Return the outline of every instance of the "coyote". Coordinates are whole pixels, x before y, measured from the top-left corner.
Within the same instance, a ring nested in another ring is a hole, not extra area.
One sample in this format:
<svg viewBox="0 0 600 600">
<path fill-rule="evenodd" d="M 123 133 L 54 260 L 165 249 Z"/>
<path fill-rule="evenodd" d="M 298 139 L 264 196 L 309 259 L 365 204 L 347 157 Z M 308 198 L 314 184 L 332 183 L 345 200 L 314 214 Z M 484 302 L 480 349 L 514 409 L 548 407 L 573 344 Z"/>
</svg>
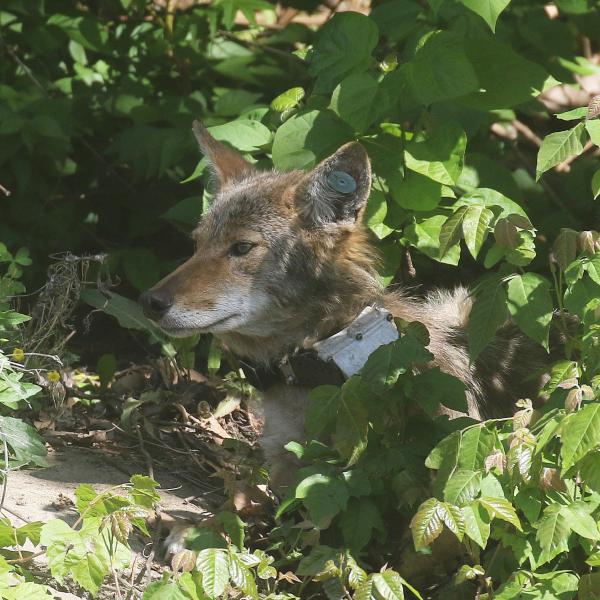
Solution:
<svg viewBox="0 0 600 600">
<path fill-rule="evenodd" d="M 349 142 L 308 172 L 259 171 L 231 148 L 214 139 L 203 125 L 194 121 L 193 131 L 219 185 L 212 205 L 193 232 L 196 249 L 192 257 L 139 298 L 146 314 L 171 336 L 187 336 L 194 333 L 213 333 L 240 359 L 267 368 L 348 326 L 368 305 L 381 305 L 403 321 L 419 321 L 427 327 L 430 337 L 429 349 L 436 358 L 431 364 L 465 382 L 469 416 L 478 419 L 511 415 L 517 398 L 537 396 L 541 380 L 530 375 L 549 360 L 543 351 L 528 340 L 509 322 L 499 330 L 494 340 L 474 363 L 470 362 L 466 344 L 466 329 L 472 302 L 466 288 L 434 292 L 420 300 L 400 291 L 383 290 L 376 273 L 377 257 L 361 219 L 370 193 L 371 171 L 367 153 L 359 142 Z M 309 388 L 278 378 L 263 386 L 264 428 L 260 442 L 270 468 L 272 485 L 275 489 L 290 483 L 290 454 L 282 448 L 289 440 L 301 440 Z"/>
</svg>

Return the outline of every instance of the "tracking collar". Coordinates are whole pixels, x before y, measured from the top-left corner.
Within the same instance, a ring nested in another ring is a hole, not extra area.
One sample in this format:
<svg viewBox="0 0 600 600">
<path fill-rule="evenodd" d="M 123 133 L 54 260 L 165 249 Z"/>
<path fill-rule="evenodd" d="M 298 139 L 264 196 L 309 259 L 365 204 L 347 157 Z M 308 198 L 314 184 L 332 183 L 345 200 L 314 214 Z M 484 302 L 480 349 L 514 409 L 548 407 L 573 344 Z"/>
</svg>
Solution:
<svg viewBox="0 0 600 600">
<path fill-rule="evenodd" d="M 370 305 L 365 308 L 354 321 L 340 331 L 325 339 L 315 343 L 311 349 L 302 349 L 285 356 L 276 363 L 266 367 L 253 365 L 244 361 L 240 361 L 245 377 L 255 388 L 264 391 L 276 384 L 291 385 L 312 388 L 321 385 L 340 385 L 362 368 L 371 354 L 382 345 L 395 341 L 399 336 L 392 314 L 384 308 Z"/>
</svg>

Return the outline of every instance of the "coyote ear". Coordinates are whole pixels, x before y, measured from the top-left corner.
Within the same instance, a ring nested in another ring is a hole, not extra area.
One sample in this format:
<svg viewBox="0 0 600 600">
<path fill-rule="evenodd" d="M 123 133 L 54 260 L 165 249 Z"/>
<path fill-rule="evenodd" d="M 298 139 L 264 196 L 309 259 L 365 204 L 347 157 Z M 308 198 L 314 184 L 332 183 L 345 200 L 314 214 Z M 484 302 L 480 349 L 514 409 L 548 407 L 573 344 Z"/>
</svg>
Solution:
<svg viewBox="0 0 600 600">
<path fill-rule="evenodd" d="M 234 149 L 216 140 L 202 123 L 197 120 L 193 122 L 192 130 L 202 152 L 208 160 L 210 165 L 214 171 L 220 186 L 224 186 L 229 181 L 239 179 L 250 172 L 255 168 L 248 162 Z"/>
<path fill-rule="evenodd" d="M 297 196 L 300 212 L 306 218 L 316 225 L 324 225 L 329 223 L 352 224 L 358 221 L 361 217 L 370 192 L 371 180 L 371 171 L 368 156 L 362 145 L 357 142 L 351 142 L 343 146 L 335 153 L 323 161 L 307 174 L 298 189 Z"/>
</svg>

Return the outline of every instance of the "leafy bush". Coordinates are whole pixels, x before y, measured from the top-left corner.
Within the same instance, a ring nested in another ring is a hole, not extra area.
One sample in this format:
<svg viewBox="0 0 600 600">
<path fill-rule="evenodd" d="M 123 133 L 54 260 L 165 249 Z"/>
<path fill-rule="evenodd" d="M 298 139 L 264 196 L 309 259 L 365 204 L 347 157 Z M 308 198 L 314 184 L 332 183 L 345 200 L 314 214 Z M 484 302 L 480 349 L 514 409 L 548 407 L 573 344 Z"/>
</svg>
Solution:
<svg viewBox="0 0 600 600">
<path fill-rule="evenodd" d="M 370 14 L 336 13 L 314 28 L 286 19 L 268 2 L 226 2 L 149 8 L 142 2 L 71 3 L 57 0 L 40 3 L 4 2 L 0 15 L 3 49 L 0 119 L 2 182 L 14 195 L 6 200 L 0 235 L 10 246 L 28 245 L 42 268 L 44 255 L 59 250 L 109 250 L 112 267 L 125 276 L 127 294 L 151 285 L 187 252 L 180 231 L 188 231 L 209 202 L 203 160 L 196 164 L 189 123 L 200 116 L 214 136 L 236 147 L 261 167 L 308 168 L 349 140 L 360 139 L 373 162 L 374 183 L 365 218 L 383 258 L 380 274 L 383 283 L 434 284 L 476 279 L 468 345 L 472 359 L 479 355 L 508 316 L 543 349 L 550 346 L 552 323 L 566 341 L 542 393 L 544 402 L 523 398 L 514 417 L 484 422 L 438 417 L 438 406 L 466 410 L 463 386 L 437 369 L 415 374 L 413 365 L 429 360 L 426 334 L 416 325 L 406 326 L 402 339 L 374 353 L 360 375 L 340 386 L 314 389 L 306 426 L 311 441 L 287 447 L 305 462 L 298 484 L 280 504 L 266 554 L 244 550 L 238 534 L 224 528 L 228 542 L 181 553 L 172 566 L 186 573 L 151 584 L 145 598 L 219 598 L 232 586 L 247 597 L 402 598 L 409 581 L 425 596 L 440 598 L 597 598 L 599 588 L 600 446 L 598 327 L 600 288 L 596 198 L 600 194 L 598 98 L 591 98 L 598 75 L 600 13 L 597 0 L 557 0 L 553 5 L 530 0 L 374 0 Z M 149 328 L 127 301 L 114 293 L 110 306 L 90 290 L 85 301 L 103 307 L 126 327 Z M 0 260 L 10 264 L 0 296 L 19 292 L 18 274 L 26 254 L 11 256 L 0 246 Z M 0 305 L 0 323 L 20 319 Z M 180 349 L 189 367 L 195 360 L 189 344 Z M 77 579 L 92 592 L 100 584 Z M 250 24 L 234 17 L 239 9 Z"/>
</svg>

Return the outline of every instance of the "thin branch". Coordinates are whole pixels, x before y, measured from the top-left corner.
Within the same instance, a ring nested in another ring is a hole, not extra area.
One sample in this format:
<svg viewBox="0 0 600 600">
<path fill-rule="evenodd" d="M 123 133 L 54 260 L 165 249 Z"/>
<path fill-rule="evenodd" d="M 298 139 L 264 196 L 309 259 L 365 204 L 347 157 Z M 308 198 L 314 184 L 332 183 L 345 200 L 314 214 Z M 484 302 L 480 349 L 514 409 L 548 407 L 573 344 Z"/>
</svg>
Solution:
<svg viewBox="0 0 600 600">
<path fill-rule="evenodd" d="M 581 156 L 596 146 L 591 140 L 588 140 L 581 153 L 576 155 L 571 156 L 561 163 L 556 166 L 555 169 L 556 172 L 563 173 L 570 172 L 571 168 L 570 165 Z"/>
</svg>

